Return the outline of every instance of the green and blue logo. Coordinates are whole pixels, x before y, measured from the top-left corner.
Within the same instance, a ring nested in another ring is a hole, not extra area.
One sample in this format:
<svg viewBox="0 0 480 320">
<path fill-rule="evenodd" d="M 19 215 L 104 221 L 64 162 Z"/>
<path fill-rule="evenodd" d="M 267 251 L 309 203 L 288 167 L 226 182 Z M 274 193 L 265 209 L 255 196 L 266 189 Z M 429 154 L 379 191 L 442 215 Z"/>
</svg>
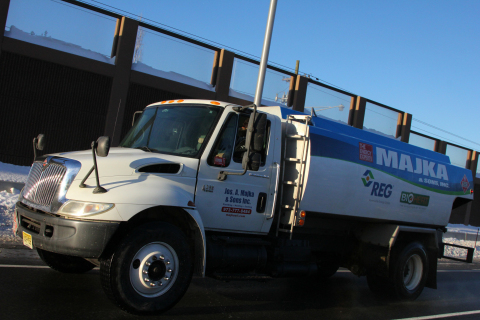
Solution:
<svg viewBox="0 0 480 320">
<path fill-rule="evenodd" d="M 369 170 L 367 170 L 364 174 L 362 178 L 361 178 L 363 183 L 365 187 L 368 187 L 373 183 L 374 177 L 371 171 Z"/>
</svg>

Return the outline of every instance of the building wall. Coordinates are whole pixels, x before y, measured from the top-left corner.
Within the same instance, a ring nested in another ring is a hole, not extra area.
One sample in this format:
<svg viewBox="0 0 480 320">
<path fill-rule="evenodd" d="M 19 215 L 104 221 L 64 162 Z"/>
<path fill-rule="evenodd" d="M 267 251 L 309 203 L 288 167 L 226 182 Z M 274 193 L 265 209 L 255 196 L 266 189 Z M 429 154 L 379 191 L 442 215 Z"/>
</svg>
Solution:
<svg viewBox="0 0 480 320">
<path fill-rule="evenodd" d="M 103 134 L 112 80 L 108 77 L 64 66 L 3 51 L 0 57 L 0 104 L 1 108 L 0 129 L 0 161 L 20 165 L 31 165 L 33 158 L 33 152 L 32 139 L 41 133 L 45 134 L 47 143 L 44 152 L 49 153 L 88 149 L 91 143 Z"/>
</svg>

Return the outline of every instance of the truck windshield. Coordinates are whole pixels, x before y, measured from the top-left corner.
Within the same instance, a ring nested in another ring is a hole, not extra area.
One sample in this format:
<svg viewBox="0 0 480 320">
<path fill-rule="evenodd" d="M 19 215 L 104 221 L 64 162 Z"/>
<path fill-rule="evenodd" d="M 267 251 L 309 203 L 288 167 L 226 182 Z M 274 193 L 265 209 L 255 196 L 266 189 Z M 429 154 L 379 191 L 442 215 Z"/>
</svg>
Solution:
<svg viewBox="0 0 480 320">
<path fill-rule="evenodd" d="M 206 139 L 221 113 L 222 108 L 216 106 L 204 105 L 192 105 L 183 104 L 179 105 L 169 105 L 147 108 L 133 126 L 120 144 L 120 147 L 133 148 L 141 149 L 145 151 L 156 152 L 189 157 L 197 157 Z"/>
</svg>

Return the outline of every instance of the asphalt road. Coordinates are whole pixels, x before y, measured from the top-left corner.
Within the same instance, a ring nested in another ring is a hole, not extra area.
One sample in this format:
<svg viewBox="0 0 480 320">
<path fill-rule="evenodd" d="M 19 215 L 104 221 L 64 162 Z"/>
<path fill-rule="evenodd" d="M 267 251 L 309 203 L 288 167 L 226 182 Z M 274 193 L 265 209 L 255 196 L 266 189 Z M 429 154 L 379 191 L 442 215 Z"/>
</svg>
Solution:
<svg viewBox="0 0 480 320">
<path fill-rule="evenodd" d="M 264 282 L 233 281 L 228 283 L 210 279 L 194 278 L 190 287 L 183 299 L 172 309 L 162 316 L 152 318 L 171 319 L 369 319 L 399 319 L 430 316 L 443 314 L 445 319 L 480 319 L 480 262 L 470 265 L 447 261 L 439 263 L 438 285 L 439 289 L 435 290 L 426 288 L 418 300 L 411 302 L 394 302 L 376 297 L 369 291 L 365 277 L 359 278 L 343 269 L 330 279 L 320 282 L 312 278 L 284 279 L 276 279 Z M 58 273 L 44 266 L 32 250 L 8 248 L 0 248 L 0 319 L 62 319 L 144 319 L 153 317 L 136 317 L 123 312 L 115 307 L 107 298 L 101 289 L 98 268 L 82 275 L 71 275 Z M 457 313 L 446 318 L 444 314 Z M 461 312 L 477 312 L 465 315 Z"/>
</svg>

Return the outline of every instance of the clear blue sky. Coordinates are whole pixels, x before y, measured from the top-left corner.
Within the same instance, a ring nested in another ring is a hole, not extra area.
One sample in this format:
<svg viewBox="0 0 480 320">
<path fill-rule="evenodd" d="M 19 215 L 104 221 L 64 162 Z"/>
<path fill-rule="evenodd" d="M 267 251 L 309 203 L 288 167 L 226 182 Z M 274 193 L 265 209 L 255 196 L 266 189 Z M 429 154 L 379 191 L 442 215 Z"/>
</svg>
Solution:
<svg viewBox="0 0 480 320">
<path fill-rule="evenodd" d="M 471 143 L 413 122 L 413 126 L 427 130 L 438 136 L 480 151 L 480 22 L 480 1 L 444 1 L 440 0 L 404 1 L 310 1 L 278 0 L 276 15 L 269 60 L 293 68 L 296 60 L 300 60 L 300 73 L 307 73 L 354 93 L 412 114 L 415 119 L 421 120 L 478 143 Z M 257 56 L 261 53 L 269 5 L 269 0 L 213 0 L 205 1 L 183 0 L 105 0 L 97 1 L 85 0 L 85 2 L 116 11 L 104 5 L 109 5 Z"/>
</svg>

